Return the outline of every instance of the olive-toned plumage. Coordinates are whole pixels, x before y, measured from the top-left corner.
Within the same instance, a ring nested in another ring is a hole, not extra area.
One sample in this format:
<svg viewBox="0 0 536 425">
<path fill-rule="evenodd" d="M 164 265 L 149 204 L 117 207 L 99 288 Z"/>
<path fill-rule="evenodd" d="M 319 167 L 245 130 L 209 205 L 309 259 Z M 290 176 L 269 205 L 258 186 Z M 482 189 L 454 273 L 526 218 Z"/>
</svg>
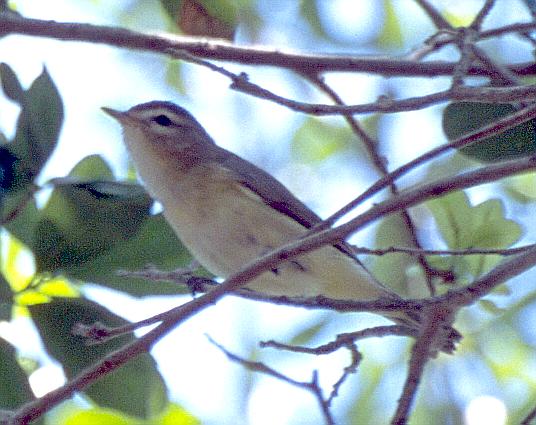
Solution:
<svg viewBox="0 0 536 425">
<path fill-rule="evenodd" d="M 140 176 L 151 195 L 163 205 L 165 217 L 183 243 L 205 268 L 216 275 L 225 278 L 235 273 L 256 258 L 303 236 L 320 218 L 273 177 L 253 164 L 216 145 L 200 124 L 184 109 L 170 102 L 154 101 L 136 106 L 125 112 L 102 108 L 123 126 L 125 142 Z M 267 294 L 291 296 L 310 296 L 323 295 L 334 299 L 371 300 L 383 297 L 399 298 L 396 294 L 379 283 L 357 261 L 346 244 L 342 243 L 334 246 L 327 246 L 291 259 L 262 274 L 247 284 L 248 288 Z M 418 327 L 418 318 L 402 313 L 385 313 L 392 320 Z M 450 339 L 442 349 L 449 352 L 453 347 Z"/>
</svg>

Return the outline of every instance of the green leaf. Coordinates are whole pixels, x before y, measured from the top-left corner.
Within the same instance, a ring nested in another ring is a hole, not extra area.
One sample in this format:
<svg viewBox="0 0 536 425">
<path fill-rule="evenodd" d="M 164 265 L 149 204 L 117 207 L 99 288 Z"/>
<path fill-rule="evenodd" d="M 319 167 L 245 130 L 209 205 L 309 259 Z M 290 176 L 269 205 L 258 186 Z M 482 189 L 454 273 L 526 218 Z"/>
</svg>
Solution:
<svg viewBox="0 0 536 425">
<path fill-rule="evenodd" d="M 107 162 L 99 155 L 94 154 L 86 157 L 76 164 L 69 174 L 69 176 L 83 180 L 113 180 L 114 178 L 113 171 Z"/>
<path fill-rule="evenodd" d="M 166 412 L 157 420 L 156 420 L 154 425 L 199 425 L 202 423 L 190 413 L 176 403 L 170 403 L 170 404 Z M 152 425 L 151 423 L 146 425 Z"/>
<path fill-rule="evenodd" d="M 51 424 L 60 425 L 165 425 L 201 425 L 200 421 L 180 406 L 174 403 L 169 403 L 165 411 L 160 414 L 145 420 L 127 415 L 111 409 L 93 408 L 88 409 L 81 408 L 73 402 L 66 402 L 50 413 L 47 418 Z"/>
<path fill-rule="evenodd" d="M 114 289 L 123 291 L 135 296 L 170 294 L 178 294 L 190 292 L 185 286 L 169 282 L 155 282 L 140 278 L 117 276 L 117 270 L 125 270 L 136 271 L 148 265 L 152 265 L 161 270 L 170 270 L 186 266 L 192 261 L 192 257 L 176 236 L 165 220 L 161 213 L 144 221 L 135 235 L 128 239 L 117 243 L 113 248 L 101 254 L 82 264 L 71 264 L 65 269 L 65 273 L 70 277 L 86 281 L 94 282 Z"/>
<path fill-rule="evenodd" d="M 63 119 L 63 105 L 59 92 L 47 72 L 44 68 L 43 71 L 24 94 L 24 99 L 20 102 L 22 109 L 17 124 L 17 130 L 13 142 L 10 146 L 12 151 L 23 163 L 25 169 L 30 170 L 32 176 L 36 176 L 40 171 L 56 146 Z"/>
<path fill-rule="evenodd" d="M 308 118 L 294 135 L 292 146 L 295 157 L 301 161 L 308 163 L 313 163 L 320 162 L 328 158 L 332 155 L 340 151 L 349 147 L 353 136 L 351 130 L 345 126 L 338 126 L 329 124 L 324 121 L 314 118 Z"/>
<path fill-rule="evenodd" d="M 238 14 L 240 3 L 245 4 L 244 0 L 198 0 L 205 8 L 210 15 L 220 20 L 233 27 L 236 27 L 238 20 Z"/>
<path fill-rule="evenodd" d="M 20 190 L 26 188 L 31 181 L 31 173 L 24 166 L 19 157 L 14 154 L 7 143 L 0 145 L 0 197 Z"/>
<path fill-rule="evenodd" d="M 140 422 L 129 417 L 116 412 L 100 409 L 91 409 L 87 410 L 78 410 L 73 412 L 58 424 L 61 425 L 92 425 L 96 424 L 101 425 L 141 425 Z"/>
<path fill-rule="evenodd" d="M 69 379 L 81 372 L 85 368 L 95 364 L 107 354 L 118 349 L 135 340 L 130 333 L 97 345 L 87 345 L 85 338 L 72 334 L 73 327 L 77 324 L 91 325 L 98 322 L 110 327 L 122 326 L 129 323 L 98 304 L 88 300 L 79 298 L 58 298 L 49 303 L 30 306 L 30 312 L 48 352 L 63 365 L 66 374 Z M 154 360 L 149 354 L 143 354 L 132 359 L 122 367 L 102 377 L 83 391 L 100 406 L 118 410 L 134 416 L 148 418 L 163 411 L 168 401 L 165 385 Z"/>
<path fill-rule="evenodd" d="M 503 184 L 508 194 L 517 201 L 523 203 L 530 203 L 536 201 L 536 173 L 530 172 L 506 178 Z"/>
<path fill-rule="evenodd" d="M 106 181 L 77 182 L 57 184 L 42 214 L 43 216 L 37 225 L 33 250 L 36 256 L 37 272 L 45 271 L 56 272 L 74 264 L 79 265 L 110 249 L 119 242 L 133 237 L 148 217 L 152 201 L 141 186 L 135 184 Z"/>
<path fill-rule="evenodd" d="M 386 48 L 399 48 L 403 46 L 402 31 L 398 17 L 396 16 L 396 12 L 392 0 L 383 0 L 384 16 L 384 20 L 381 33 L 378 35 L 377 40 L 379 46 Z"/>
<path fill-rule="evenodd" d="M 325 38 L 330 38 L 326 32 L 323 27 L 322 23 L 320 19 L 317 1 L 301 0 L 300 3 L 300 14 L 310 26 L 316 35 Z"/>
<path fill-rule="evenodd" d="M 297 334 L 292 337 L 288 344 L 295 346 L 304 346 L 310 343 L 325 327 L 329 320 L 321 319 L 321 320 L 307 326 L 303 329 Z"/>
<path fill-rule="evenodd" d="M 478 303 L 481 308 L 489 313 L 490 313 L 497 316 L 497 315 L 501 315 L 505 313 L 507 309 L 499 307 L 496 303 L 490 300 L 486 299 L 481 299 Z"/>
<path fill-rule="evenodd" d="M 174 89 L 183 96 L 187 96 L 187 91 L 183 79 L 183 67 L 181 62 L 174 60 L 168 60 L 166 70 L 166 82 L 168 86 Z"/>
<path fill-rule="evenodd" d="M 178 15 L 179 10 L 180 0 L 160 0 L 160 2 L 163 8 L 166 12 L 172 19 L 175 23 L 177 21 Z"/>
<path fill-rule="evenodd" d="M 150 282 L 144 279 L 121 277 L 117 275 L 117 270 L 138 270 L 149 264 L 167 270 L 185 266 L 191 262 L 191 256 L 180 242 L 162 215 L 150 216 L 150 208 L 153 202 L 141 186 L 130 183 L 100 180 L 114 178 L 111 169 L 101 157 L 94 155 L 85 158 L 73 168 L 68 177 L 54 180 L 55 188 L 37 223 L 32 247 L 35 254 L 38 272 L 61 272 L 70 278 L 97 283 L 138 296 L 153 294 L 175 294 L 188 292 L 185 287 L 169 282 Z"/>
<path fill-rule="evenodd" d="M 16 358 L 15 349 L 7 342 L 0 337 L 0 381 L 3 385 L 0 385 L 0 408 L 10 410 L 19 407 L 25 403 L 34 399 L 34 397 L 28 381 L 28 377 L 19 364 Z"/>
<path fill-rule="evenodd" d="M 23 89 L 14 71 L 5 63 L 0 63 L 0 77 L 1 81 L 2 89 L 7 97 L 12 100 L 20 104 L 24 101 L 25 94 Z"/>
<path fill-rule="evenodd" d="M 534 121 L 528 121 L 501 134 L 491 136 L 461 148 L 459 152 L 473 159 L 484 162 L 494 162 L 533 155 L 536 151 L 536 143 Z M 495 104 L 471 102 L 456 102 L 448 105 L 443 112 L 443 129 L 447 137 L 451 141 L 473 131 L 488 125 L 517 111 L 516 107 L 510 104 Z"/>
<path fill-rule="evenodd" d="M 506 248 L 518 241 L 522 234 L 521 228 L 515 221 L 506 219 L 502 202 L 497 199 L 491 199 L 475 206 L 471 205 L 467 196 L 464 192 L 456 192 L 431 200 L 427 204 L 436 222 L 442 237 L 450 249 L 487 248 Z M 475 277 L 489 270 L 501 260 L 501 256 L 487 255 L 471 255 L 451 257 L 450 261 L 452 266 L 457 269 L 457 273 L 468 273 Z"/>
<path fill-rule="evenodd" d="M 11 312 L 13 304 L 13 293 L 9 284 L 2 273 L 0 273 L 0 321 L 9 320 L 11 317 Z"/>
<path fill-rule="evenodd" d="M 6 223 L 2 226 L 20 241 L 29 247 L 33 246 L 35 229 L 41 216 L 41 212 L 38 210 L 33 196 L 25 191 L 18 191 L 20 192 L 6 194 L 2 199 L 1 212 L 2 221 Z M 15 217 L 6 222 L 5 221 L 7 215 L 11 215 Z"/>
<path fill-rule="evenodd" d="M 400 294 L 407 294 L 413 296 L 426 296 L 428 294 L 423 281 L 423 286 L 418 285 L 418 279 L 410 279 L 407 272 L 415 263 L 415 258 L 410 255 L 402 253 L 394 253 L 376 257 L 374 261 L 372 270 L 373 274 L 378 280 L 391 288 L 396 292 Z M 407 230 L 407 227 L 403 219 L 400 215 L 391 215 L 383 219 L 377 229 L 374 246 L 380 249 L 386 249 L 394 246 L 401 247 L 414 247 L 413 242 Z M 393 270 L 398 271 L 393 274 Z"/>
</svg>

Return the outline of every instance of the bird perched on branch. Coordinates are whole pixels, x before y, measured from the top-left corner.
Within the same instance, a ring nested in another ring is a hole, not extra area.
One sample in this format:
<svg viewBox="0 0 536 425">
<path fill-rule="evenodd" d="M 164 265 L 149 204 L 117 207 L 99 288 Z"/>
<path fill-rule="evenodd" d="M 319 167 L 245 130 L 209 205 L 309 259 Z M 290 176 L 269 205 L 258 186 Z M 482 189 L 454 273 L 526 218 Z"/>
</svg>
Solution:
<svg viewBox="0 0 536 425">
<path fill-rule="evenodd" d="M 120 122 L 124 132 L 124 140 L 140 176 L 151 195 L 163 205 L 165 217 L 180 239 L 198 261 L 213 274 L 225 278 L 239 271 L 256 258 L 304 236 L 310 228 L 322 220 L 273 177 L 253 164 L 218 146 L 193 116 L 184 109 L 170 102 L 154 101 L 135 106 L 124 112 L 106 108 L 102 109 Z M 338 300 L 372 300 L 380 298 L 400 299 L 398 295 L 375 280 L 353 255 L 350 247 L 342 242 L 335 245 L 328 245 L 285 261 L 248 282 L 246 287 L 265 294 L 295 297 L 312 297 L 320 295 Z M 417 330 L 420 326 L 418 314 L 410 312 L 393 311 L 382 313 L 389 319 Z M 450 353 L 460 335 L 449 327 L 439 349 Z"/>
</svg>

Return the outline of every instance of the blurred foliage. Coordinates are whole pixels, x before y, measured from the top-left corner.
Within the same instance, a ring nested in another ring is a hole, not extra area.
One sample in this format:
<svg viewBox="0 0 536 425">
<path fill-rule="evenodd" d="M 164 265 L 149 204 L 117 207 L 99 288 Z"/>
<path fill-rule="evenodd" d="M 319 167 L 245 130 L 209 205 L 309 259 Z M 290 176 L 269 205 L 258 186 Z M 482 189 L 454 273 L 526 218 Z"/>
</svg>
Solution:
<svg viewBox="0 0 536 425">
<path fill-rule="evenodd" d="M 115 181 L 109 166 L 97 155 L 87 157 L 74 167 L 69 176 L 50 181 L 54 188 L 43 208 L 36 207 L 34 181 L 55 149 L 63 117 L 62 101 L 57 90 L 46 70 L 25 90 L 9 66 L 0 64 L 2 88 L 7 98 L 19 104 L 20 109 L 15 136 L 0 147 L 0 197 L 4 226 L 11 236 L 4 238 L 8 248 L 3 250 L 2 269 L 0 276 L 0 319 L 9 320 L 14 300 L 21 305 L 29 305 L 32 317 L 50 354 L 62 364 L 68 377 L 72 377 L 110 352 L 133 340 L 132 336 L 118 337 L 104 344 L 87 347 L 84 338 L 71 334 L 75 323 L 93 324 L 98 321 L 115 327 L 128 323 L 96 303 L 82 299 L 69 280 L 50 276 L 59 275 L 75 278 L 83 275 L 87 281 L 98 282 L 99 277 L 106 285 L 113 286 L 119 281 L 116 273 L 119 268 L 141 268 L 147 260 L 166 268 L 190 261 L 190 257 L 161 216 L 154 216 L 149 212 L 153 202 L 140 185 Z M 116 372 L 106 376 L 88 388 L 86 392 L 96 403 L 137 417 L 152 418 L 158 415 L 160 423 L 167 423 L 162 413 L 167 404 L 166 388 L 151 356 L 146 354 L 138 357 Z M 14 362 L 14 352 L 4 342 L 2 382 L 11 382 L 0 393 L 0 406 L 13 407 L 31 398 L 27 376 Z M 139 278 L 134 286 L 131 279 L 122 279 L 123 289 L 136 295 L 186 292 L 175 285 L 149 283 Z M 36 275 L 19 273 L 18 259 L 24 254 L 32 254 L 36 264 Z M 147 241 L 143 249 L 138 249 L 138 243 Z M 176 412 L 167 417 L 178 417 Z M 128 246 L 132 239 L 136 244 Z"/>
<path fill-rule="evenodd" d="M 109 327 L 123 326 L 128 322 L 96 303 L 82 298 L 56 298 L 48 303 L 31 306 L 29 308 L 40 335 L 49 354 L 61 363 L 68 378 L 75 376 L 84 369 L 92 365 L 106 355 L 135 340 L 131 334 L 123 335 L 99 344 L 87 345 L 86 338 L 72 333 L 76 324 L 89 325 L 99 323 Z M 123 366 L 108 374 L 86 388 L 83 392 L 100 406 L 115 409 L 133 416 L 148 418 L 161 413 L 167 405 L 167 393 L 163 380 L 158 371 L 154 359 L 148 354 L 141 354 Z"/>
<path fill-rule="evenodd" d="M 162 7 L 168 15 L 171 21 L 177 24 L 183 34 L 191 36 L 195 36 L 217 38 L 233 41 L 236 28 L 242 17 L 247 18 L 252 18 L 252 0 L 161 0 Z"/>
<path fill-rule="evenodd" d="M 0 409 L 6 409 L 15 408 L 26 402 L 35 399 L 28 382 L 26 374 L 17 362 L 15 350 L 8 342 L 0 337 L 0 381 L 2 384 L 0 387 Z"/>
<path fill-rule="evenodd" d="M 197 425 L 202 423 L 189 413 L 176 404 L 170 403 L 166 409 L 160 414 L 147 419 L 142 419 L 137 417 L 133 417 L 115 410 L 98 408 L 86 409 L 82 409 L 76 405 L 70 405 L 67 403 L 63 407 L 51 415 L 51 425 L 127 425 Z"/>
<path fill-rule="evenodd" d="M 13 140 L 0 133 L 0 211 L 4 230 L 0 280 L 0 319 L 9 320 L 15 305 L 27 305 L 48 353 L 61 363 L 69 378 L 107 353 L 133 341 L 134 336 L 123 336 L 101 345 L 87 346 L 85 339 L 72 334 L 73 324 L 99 321 L 114 327 L 128 323 L 97 303 L 83 298 L 80 289 L 89 281 L 135 296 L 183 293 L 187 290 L 174 284 L 119 276 L 117 270 L 138 270 L 148 264 L 167 270 L 189 264 L 192 259 L 160 214 L 152 214 L 152 201 L 139 184 L 116 180 L 109 165 L 98 155 L 86 157 L 75 166 L 69 175 L 44 184 L 37 178 L 55 149 L 63 118 L 62 99 L 46 68 L 26 89 L 9 65 L 1 63 L 0 80 L 4 96 L 20 108 Z M 280 36 L 320 52 L 362 51 L 384 54 L 396 49 L 408 52 L 420 18 L 410 17 L 414 27 L 403 20 L 404 10 L 395 0 L 377 2 L 374 33 L 361 44 L 338 33 L 351 33 L 358 28 L 343 28 L 334 16 L 319 16 L 328 0 L 277 2 L 277 11 L 269 3 L 250 0 L 160 0 L 149 17 L 143 14 L 149 3 L 139 1 L 129 7 L 131 25 L 149 31 L 155 15 L 161 12 L 174 32 L 178 21 L 186 34 L 232 39 L 236 30 L 249 43 L 265 42 L 263 36 L 278 41 Z M 465 338 L 455 357 L 437 359 L 431 369 L 437 376 L 426 375 L 412 420 L 414 424 L 428 424 L 431 417 L 438 423 L 461 423 L 464 404 L 476 391 L 465 386 L 479 383 L 483 369 L 491 376 L 490 383 L 481 384 L 488 392 L 497 393 L 511 406 L 510 417 L 513 421 L 530 408 L 535 395 L 531 369 L 534 340 L 531 323 L 517 324 L 520 309 L 534 306 L 534 296 L 531 292 L 512 308 L 505 297 L 486 299 L 460 319 Z M 67 404 L 65 415 L 51 420 L 55 424 L 195 424 L 200 422 L 178 406 L 168 403 L 166 387 L 153 358 L 146 354 L 91 386 L 85 394 L 92 406 L 84 411 L 78 403 Z M 452 249 L 510 247 L 520 240 L 522 232 L 515 212 L 529 212 L 536 197 L 533 174 L 526 174 L 501 183 L 506 189 L 505 201 L 516 200 L 518 211 L 506 213 L 503 202 L 494 198 L 474 204 L 465 193 L 455 193 L 426 203 L 433 220 L 433 230 L 419 229 L 435 247 L 442 244 Z M 366 356 L 353 381 L 357 386 L 340 388 L 340 396 L 350 401 L 344 423 L 384 423 L 399 395 L 388 376 L 403 377 L 402 362 L 408 357 L 404 349 L 383 364 L 367 354 L 366 343 L 358 344 Z M 346 126 L 326 119 L 306 118 L 291 137 L 293 159 L 317 166 L 357 150 L 364 166 L 363 144 Z M 460 150 L 463 154 L 481 161 L 494 161 L 534 154 L 534 124 L 530 122 L 499 136 L 494 136 Z M 372 270 L 379 280 L 408 296 L 426 295 L 423 277 L 413 255 L 390 254 L 374 258 Z M 518 106 L 454 102 L 444 110 L 444 130 L 450 140 L 515 111 Z M 0 408 L 11 408 L 33 398 L 26 373 L 18 364 L 17 354 L 11 345 L 0 338 Z M 433 266 L 454 271 L 460 285 L 489 270 L 501 260 L 500 256 L 427 257 Z M 384 218 L 376 229 L 374 247 L 413 246 L 400 215 Z M 190 95 L 183 64 L 165 59 L 167 82 L 186 96 Z M 321 336 L 329 321 L 320 319 L 290 336 L 293 343 L 307 344 Z M 445 165 L 432 164 L 422 181 L 475 166 L 468 160 L 455 162 L 459 155 Z M 454 25 L 468 24 L 474 17 L 460 9 L 441 4 L 441 14 Z M 379 115 L 371 115 L 361 123 L 376 138 L 383 138 L 387 131 L 377 131 Z M 250 377 L 229 384 L 229 393 L 241 392 L 230 385 L 247 386 L 246 396 L 255 392 L 256 379 Z M 203 8 L 204 27 L 197 31 L 197 19 L 186 12 L 196 6 Z M 37 203 L 34 194 L 45 186 L 52 193 Z M 524 400 L 516 400 L 512 382 L 524 389 Z M 389 90 L 399 83 L 396 78 L 381 81 Z M 516 294 L 504 284 L 494 294 Z M 35 263 L 35 268 L 20 260 L 25 256 Z M 224 32 L 211 32 L 214 27 L 223 27 Z M 508 55 L 508 49 L 501 49 L 500 55 Z"/>
<path fill-rule="evenodd" d="M 177 22 L 183 33 L 187 35 L 218 38 L 233 40 L 236 26 L 237 16 L 237 10 L 231 2 L 223 1 L 216 2 L 207 0 L 202 1 L 194 0 L 181 0 L 179 14 L 178 12 Z"/>
<path fill-rule="evenodd" d="M 536 175 L 532 173 L 519 174 L 521 175 L 511 177 L 504 182 L 504 186 L 508 194 L 514 199 L 519 202 L 526 204 L 536 201 Z"/>
<path fill-rule="evenodd" d="M 483 139 L 459 149 L 460 152 L 469 157 L 484 162 L 494 162 L 533 155 L 536 151 L 536 135 L 533 121 L 527 121 L 498 135 L 494 135 Z M 466 134 L 490 124 L 517 111 L 517 108 L 509 104 L 495 104 L 471 102 L 459 102 L 448 104 L 443 113 L 443 129 L 449 140 L 452 141 Z"/>
<path fill-rule="evenodd" d="M 300 2 L 300 14 L 310 26 L 311 28 L 317 36 L 328 38 L 329 36 L 324 29 L 320 18 L 318 6 L 318 1 L 302 0 Z"/>
<path fill-rule="evenodd" d="M 373 274 L 378 280 L 391 288 L 397 293 L 415 296 L 425 296 L 425 292 L 415 284 L 415 280 L 409 281 L 406 271 L 416 262 L 414 256 L 402 253 L 395 253 L 375 258 L 372 270 Z M 386 217 L 382 220 L 377 228 L 374 246 L 379 249 L 385 249 L 393 247 L 414 247 L 412 239 L 408 232 L 403 220 L 402 216 L 397 214 Z M 393 270 L 404 271 L 401 273 L 392 273 Z"/>
<path fill-rule="evenodd" d="M 298 162 L 306 163 L 312 165 L 321 163 L 329 159 L 338 154 L 346 154 L 353 153 L 353 156 L 360 159 L 367 155 L 362 142 L 356 136 L 348 126 L 316 118 L 307 118 L 293 135 L 291 147 L 294 160 Z M 364 130 L 372 137 L 376 137 L 378 121 L 378 115 L 373 115 L 358 122 Z"/>
<path fill-rule="evenodd" d="M 377 42 L 380 47 L 389 49 L 391 48 L 398 49 L 403 46 L 403 35 L 399 20 L 396 14 L 396 11 L 392 0 L 383 0 L 384 20 L 382 27 L 382 29 L 377 38 Z"/>
<path fill-rule="evenodd" d="M 307 163 L 314 163 L 323 161 L 327 159 L 331 156 L 349 147 L 351 139 L 355 137 L 349 128 L 330 124 L 314 118 L 309 118 L 304 121 L 302 126 L 296 131 L 293 137 L 292 152 L 297 160 Z"/>
<path fill-rule="evenodd" d="M 0 161 L 0 207 L 7 201 L 3 197 L 14 192 L 24 190 L 39 173 L 50 155 L 56 146 L 63 118 L 63 105 L 59 94 L 46 69 L 36 78 L 28 90 L 24 90 L 15 74 L 7 64 L 0 62 L 0 77 L 2 88 L 7 98 L 19 105 L 21 109 L 17 123 L 16 133 L 12 142 L 0 144 L 0 153 L 3 157 Z"/>
<path fill-rule="evenodd" d="M 440 233 L 448 248 L 456 250 L 471 248 L 508 248 L 520 239 L 522 232 L 520 225 L 514 221 L 506 218 L 503 203 L 497 199 L 490 199 L 477 205 L 471 205 L 467 195 L 462 192 L 455 192 L 448 195 L 439 197 L 431 200 L 426 203 L 433 215 Z M 488 271 L 503 258 L 498 255 L 469 255 L 465 256 L 439 257 L 434 259 L 433 264 L 438 267 L 451 270 L 461 279 L 475 278 Z"/>
</svg>

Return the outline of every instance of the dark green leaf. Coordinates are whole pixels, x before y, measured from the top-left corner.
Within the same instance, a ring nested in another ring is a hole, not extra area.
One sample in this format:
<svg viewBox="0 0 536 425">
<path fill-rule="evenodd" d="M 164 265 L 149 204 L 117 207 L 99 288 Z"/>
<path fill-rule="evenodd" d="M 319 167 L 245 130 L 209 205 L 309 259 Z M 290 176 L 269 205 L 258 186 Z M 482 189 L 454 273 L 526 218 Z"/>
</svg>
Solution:
<svg viewBox="0 0 536 425">
<path fill-rule="evenodd" d="M 121 241 L 127 240 L 135 235 L 148 217 L 152 200 L 139 185 L 118 182 L 93 181 L 87 182 L 57 184 L 42 214 L 43 215 L 37 227 L 33 249 L 36 256 L 37 268 L 39 272 L 47 271 L 54 272 L 65 269 L 74 264 L 79 265 L 105 252 Z"/>
<path fill-rule="evenodd" d="M 56 299 L 49 303 L 31 306 L 30 311 L 48 352 L 62 364 L 68 378 L 75 376 L 85 368 L 96 363 L 107 354 L 126 345 L 136 339 L 131 335 L 125 335 L 97 345 L 87 345 L 85 338 L 72 334 L 73 326 L 77 324 L 91 325 L 98 322 L 111 327 L 124 325 L 128 322 L 98 304 L 88 300 L 77 298 Z M 97 405 L 114 409 L 140 417 L 147 418 L 159 413 L 164 409 L 167 403 L 167 397 L 165 385 L 153 359 L 149 354 L 143 354 L 131 360 L 125 365 L 95 382 L 84 391 Z"/>
<path fill-rule="evenodd" d="M 16 75 L 12 69 L 5 63 L 0 63 L 0 77 L 3 91 L 8 98 L 20 104 L 24 101 L 25 94 L 23 89 Z"/>
<path fill-rule="evenodd" d="M 11 312 L 13 304 L 13 293 L 9 284 L 2 273 L 0 273 L 0 321 L 5 320 L 9 320 L 11 317 Z"/>
<path fill-rule="evenodd" d="M 18 191 L 18 192 L 6 194 L 2 199 L 1 212 L 2 221 L 3 223 L 8 215 L 13 217 L 3 225 L 9 232 L 28 247 L 33 247 L 35 229 L 42 213 L 37 209 L 33 196 L 26 191 Z"/>
<path fill-rule="evenodd" d="M 536 144 L 534 122 L 528 121 L 501 134 L 491 136 L 461 148 L 460 152 L 469 157 L 484 162 L 493 162 L 533 155 L 536 151 Z M 447 137 L 451 141 L 463 135 L 478 129 L 516 112 L 517 108 L 510 104 L 494 104 L 471 102 L 459 102 L 448 104 L 443 113 L 443 129 Z"/>
<path fill-rule="evenodd" d="M 139 278 L 117 276 L 117 270 L 128 270 L 133 271 L 138 270 L 147 265 L 153 265 L 162 270 L 170 270 L 185 266 L 192 261 L 192 257 L 178 239 L 161 214 L 147 219 L 133 237 L 117 244 L 110 250 L 80 265 L 72 265 L 65 270 L 66 274 L 73 278 L 97 283 L 138 296 L 164 294 L 176 294 L 188 292 L 185 287 L 169 282 L 154 282 Z"/>
<path fill-rule="evenodd" d="M 23 177 L 19 175 L 18 165 L 20 162 L 19 158 L 13 154 L 7 145 L 0 145 L 0 195 L 12 191 L 20 185 L 19 181 Z"/>
<path fill-rule="evenodd" d="M 185 288 L 173 283 L 161 282 L 149 282 L 143 279 L 128 278 L 117 276 L 117 270 L 138 270 L 149 264 L 166 270 L 184 266 L 191 261 L 191 257 L 162 216 L 150 216 L 150 208 L 152 201 L 141 186 L 129 183 L 99 180 L 103 178 L 113 178 L 111 170 L 102 158 L 96 155 L 85 158 L 73 168 L 68 177 L 54 180 L 56 187 L 43 211 L 35 232 L 36 237 L 32 245 L 35 254 L 38 271 L 61 272 L 72 278 L 101 284 L 136 295 L 185 293 Z"/>
<path fill-rule="evenodd" d="M 43 166 L 56 146 L 63 118 L 63 107 L 61 98 L 57 89 L 45 68 L 43 71 L 26 92 L 22 104 L 22 109 L 18 119 L 16 135 L 11 146 L 12 152 L 23 161 L 25 169 L 31 170 L 32 176 L 36 176 Z"/>
<path fill-rule="evenodd" d="M 8 410 L 14 409 L 29 401 L 33 400 L 34 397 L 28 381 L 28 377 L 18 363 L 16 358 L 15 349 L 5 340 L 0 338 L 0 383 L 0 408 Z"/>
</svg>

